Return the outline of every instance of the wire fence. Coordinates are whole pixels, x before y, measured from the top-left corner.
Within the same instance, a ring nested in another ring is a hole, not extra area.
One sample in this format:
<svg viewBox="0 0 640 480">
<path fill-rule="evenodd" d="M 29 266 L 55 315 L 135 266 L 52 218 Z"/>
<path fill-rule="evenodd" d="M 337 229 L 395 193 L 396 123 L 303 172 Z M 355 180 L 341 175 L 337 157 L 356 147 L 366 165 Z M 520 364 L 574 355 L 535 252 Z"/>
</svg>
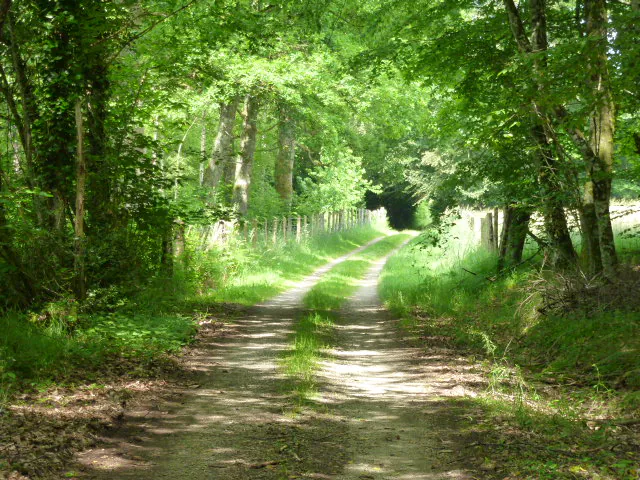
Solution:
<svg viewBox="0 0 640 480">
<path fill-rule="evenodd" d="M 335 232 L 339 232 L 374 223 L 386 218 L 386 210 L 382 208 L 377 210 L 357 209 L 348 209 L 332 212 L 326 212 L 310 215 L 286 216 L 260 219 L 256 218 L 244 220 L 221 220 L 213 224 L 204 226 L 187 226 L 183 235 L 196 243 L 195 248 L 202 251 L 206 251 L 239 241 L 256 247 L 273 245 L 291 242 L 300 243 L 311 237 Z"/>
<path fill-rule="evenodd" d="M 461 222 L 466 222 L 468 229 L 469 243 L 482 246 L 486 249 L 492 251 L 498 250 L 503 224 L 504 211 L 498 209 L 484 210 L 476 210 L 460 209 Z M 628 204 L 612 204 L 610 210 L 612 225 L 616 238 L 616 242 L 626 249 L 634 249 L 640 251 L 640 204 L 632 203 Z M 570 231 L 578 249 L 580 246 L 580 222 L 576 211 L 567 210 L 567 220 Z M 538 235 L 544 235 L 543 217 L 536 212 L 532 217 L 529 229 Z"/>
</svg>

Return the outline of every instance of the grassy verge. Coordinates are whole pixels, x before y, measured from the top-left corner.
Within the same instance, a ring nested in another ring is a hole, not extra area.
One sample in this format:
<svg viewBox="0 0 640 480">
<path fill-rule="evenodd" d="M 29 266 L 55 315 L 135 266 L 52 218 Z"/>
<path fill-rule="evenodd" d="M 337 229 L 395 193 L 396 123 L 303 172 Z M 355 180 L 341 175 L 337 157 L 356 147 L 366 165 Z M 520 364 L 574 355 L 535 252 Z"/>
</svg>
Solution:
<svg viewBox="0 0 640 480">
<path fill-rule="evenodd" d="M 315 238 L 303 244 L 292 243 L 265 250 L 252 250 L 239 244 L 223 250 L 198 254 L 191 252 L 177 268 L 175 279 L 162 281 L 129 299 L 115 293 L 93 301 L 92 313 L 78 313 L 78 305 L 68 300 L 50 304 L 42 311 L 30 313 L 11 313 L 2 318 L 3 333 L 0 337 L 0 402 L 6 401 L 12 392 L 28 389 L 45 389 L 48 385 L 96 381 L 102 376 L 130 374 L 136 376 L 154 374 L 156 366 L 193 339 L 200 319 L 219 312 L 221 303 L 253 304 L 276 294 L 332 258 L 337 257 L 383 234 L 385 227 L 365 227 Z"/>
<path fill-rule="evenodd" d="M 292 379 L 294 396 L 298 404 L 304 403 L 313 395 L 315 388 L 314 372 L 322 355 L 322 350 L 328 348 L 332 341 L 337 311 L 357 289 L 358 283 L 376 260 L 383 257 L 411 237 L 406 234 L 398 234 L 387 237 L 334 267 L 308 292 L 304 299 L 305 306 L 312 310 L 296 323 L 291 339 L 291 346 L 283 360 L 284 371 Z"/>
<path fill-rule="evenodd" d="M 185 266 L 182 271 L 183 279 L 180 286 L 187 287 L 180 291 L 176 291 L 171 303 L 179 302 L 194 305 L 216 303 L 233 303 L 245 305 L 251 305 L 276 295 L 332 259 L 340 256 L 388 232 L 386 225 L 378 225 L 357 228 L 344 232 L 317 236 L 304 243 L 298 244 L 294 242 L 272 246 L 262 249 L 256 249 L 240 243 L 215 252 L 191 252 L 187 257 Z"/>
<path fill-rule="evenodd" d="M 379 225 L 315 238 L 306 243 L 282 245 L 266 250 L 252 250 L 239 245 L 205 253 L 190 252 L 176 263 L 175 274 L 171 280 L 159 280 L 136 296 L 127 295 L 114 288 L 94 293 L 81 309 L 75 302 L 62 300 L 48 305 L 38 312 L 14 312 L 1 317 L 0 355 L 0 477 L 35 478 L 74 477 L 74 472 L 61 472 L 60 468 L 78 451 L 90 445 L 97 429 L 115 424 L 127 402 L 146 397 L 154 398 L 167 387 L 166 380 L 188 383 L 188 374 L 176 368 L 175 355 L 193 339 L 200 323 L 215 327 L 218 318 L 229 318 L 237 309 L 233 304 L 252 304 L 278 293 L 322 264 L 384 234 L 385 226 Z"/>
<path fill-rule="evenodd" d="M 601 311 L 542 316 L 538 313 L 539 295 L 531 288 L 540 277 L 534 266 L 527 266 L 507 276 L 495 276 L 495 257 L 482 250 L 456 249 L 456 239 L 450 237 L 440 246 L 428 245 L 419 238 L 389 260 L 381 277 L 381 295 L 390 307 L 404 318 L 404 325 L 425 343 L 457 345 L 485 362 L 489 386 L 487 392 L 473 401 L 479 402 L 489 419 L 473 428 L 489 432 L 496 437 L 491 461 L 515 478 L 579 478 L 636 479 L 640 468 L 639 438 L 634 422 L 640 415 L 640 397 L 638 393 L 640 366 L 640 313 L 631 311 Z"/>
</svg>

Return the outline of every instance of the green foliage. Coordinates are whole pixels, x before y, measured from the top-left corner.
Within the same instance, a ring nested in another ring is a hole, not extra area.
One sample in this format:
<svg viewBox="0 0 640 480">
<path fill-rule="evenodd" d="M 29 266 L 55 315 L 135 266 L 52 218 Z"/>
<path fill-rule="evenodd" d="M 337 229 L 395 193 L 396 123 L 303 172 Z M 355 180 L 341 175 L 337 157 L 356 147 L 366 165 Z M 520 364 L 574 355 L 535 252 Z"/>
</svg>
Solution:
<svg viewBox="0 0 640 480">
<path fill-rule="evenodd" d="M 365 179 L 365 172 L 362 166 L 362 160 L 354 155 L 346 147 L 342 146 L 334 151 L 323 151 L 320 156 L 320 162 L 321 166 L 307 173 L 308 177 L 304 179 L 299 179 L 301 192 L 298 202 L 300 211 L 307 215 L 317 212 L 338 211 L 362 206 L 366 192 L 374 189 L 372 184 Z"/>
<path fill-rule="evenodd" d="M 38 320 L 34 321 L 21 314 L 10 314 L 2 318 L 3 324 L 3 335 L 0 339 L 0 383 L 6 396 L 14 387 L 25 388 L 57 382 L 72 382 L 79 379 L 99 378 L 102 372 L 120 368 L 123 358 L 131 362 L 123 367 L 136 370 L 139 375 L 145 367 L 168 353 L 176 352 L 193 338 L 196 326 L 190 317 L 171 315 L 154 316 L 141 314 L 130 316 L 115 313 L 110 315 L 93 315 L 69 318 L 64 316 L 53 317 L 45 324 Z"/>
</svg>

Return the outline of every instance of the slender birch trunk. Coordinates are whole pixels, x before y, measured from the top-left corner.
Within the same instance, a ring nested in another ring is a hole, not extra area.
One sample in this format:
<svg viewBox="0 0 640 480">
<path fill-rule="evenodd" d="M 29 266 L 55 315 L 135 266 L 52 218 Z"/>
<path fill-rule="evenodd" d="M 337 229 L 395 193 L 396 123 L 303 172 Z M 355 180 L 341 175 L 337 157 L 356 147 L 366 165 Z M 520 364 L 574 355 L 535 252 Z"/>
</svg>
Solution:
<svg viewBox="0 0 640 480">
<path fill-rule="evenodd" d="M 577 257 L 570 235 L 564 211 L 563 189 L 558 161 L 551 147 L 555 136 L 548 114 L 541 106 L 538 98 L 532 98 L 532 111 L 535 117 L 532 135 L 538 147 L 537 160 L 539 171 L 539 179 L 543 201 L 542 210 L 546 230 L 552 252 L 552 262 L 556 267 L 563 268 L 571 267 L 576 263 Z M 546 0 L 530 0 L 532 29 L 531 40 L 527 37 L 520 13 L 513 0 L 503 0 L 508 15 L 510 27 L 519 50 L 525 54 L 545 52 L 548 48 L 546 24 Z M 538 55 L 534 62 L 534 83 L 539 93 L 545 89 L 542 82 L 547 64 L 544 56 Z"/>
<path fill-rule="evenodd" d="M 257 136 L 257 121 L 259 105 L 258 98 L 255 94 L 248 94 L 246 97 L 243 112 L 243 130 L 241 144 L 241 150 L 237 160 L 234 185 L 233 190 L 233 203 L 237 208 L 238 212 L 243 215 L 247 214 L 249 203 L 249 193 Z"/>
<path fill-rule="evenodd" d="M 87 174 L 86 161 L 84 150 L 84 127 L 82 113 L 82 101 L 78 99 L 75 105 L 75 117 L 77 134 L 76 185 L 75 213 L 74 226 L 75 233 L 74 242 L 74 266 L 76 286 L 76 298 L 81 301 L 85 299 L 86 295 L 85 260 L 85 233 L 84 228 L 85 206 L 85 194 Z"/>
<path fill-rule="evenodd" d="M 279 112 L 280 116 L 279 123 L 279 136 L 278 134 L 279 148 L 275 166 L 275 187 L 277 192 L 286 205 L 290 208 L 293 194 L 293 171 L 295 160 L 295 123 L 290 111 L 286 106 L 280 106 Z"/>
<path fill-rule="evenodd" d="M 608 17 L 606 0 L 585 0 L 585 5 L 588 45 L 588 80 L 594 99 L 594 108 L 590 120 L 590 145 L 594 155 L 588 158 L 587 168 L 593 187 L 593 194 L 603 271 L 606 277 L 615 277 L 618 262 L 610 214 L 610 204 L 613 170 L 615 119 L 615 110 L 608 69 L 609 62 L 607 53 L 608 47 L 607 35 Z"/>
<path fill-rule="evenodd" d="M 238 97 L 234 97 L 230 102 L 220 104 L 220 120 L 217 134 L 215 139 L 211 156 L 204 170 L 203 177 L 203 185 L 213 190 L 217 188 L 223 178 L 225 178 L 225 171 L 232 170 L 231 181 L 235 173 L 233 153 L 234 133 L 233 135 L 239 101 Z"/>
<path fill-rule="evenodd" d="M 203 114 L 201 131 L 200 148 L 199 178 L 199 185 L 202 186 L 204 181 L 204 176 L 205 166 L 207 159 L 207 126 L 206 122 L 207 118 L 207 113 L 206 110 Z"/>
</svg>

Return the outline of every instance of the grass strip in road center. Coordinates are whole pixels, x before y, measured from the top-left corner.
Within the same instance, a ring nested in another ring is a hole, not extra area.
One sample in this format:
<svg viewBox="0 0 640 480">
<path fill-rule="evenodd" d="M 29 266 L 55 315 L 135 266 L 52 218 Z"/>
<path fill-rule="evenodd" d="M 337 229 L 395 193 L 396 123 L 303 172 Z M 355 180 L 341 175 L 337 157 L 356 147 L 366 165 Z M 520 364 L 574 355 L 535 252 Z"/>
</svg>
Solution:
<svg viewBox="0 0 640 480">
<path fill-rule="evenodd" d="M 358 288 L 358 281 L 364 277 L 375 261 L 387 255 L 411 237 L 409 234 L 395 234 L 384 239 L 335 266 L 308 292 L 304 299 L 304 303 L 311 311 L 303 316 L 295 325 L 295 330 L 291 337 L 291 345 L 283 360 L 283 369 L 292 382 L 291 386 L 296 404 L 304 404 L 315 391 L 314 375 L 323 350 L 331 345 L 336 315 L 335 311 L 339 309 Z"/>
</svg>

